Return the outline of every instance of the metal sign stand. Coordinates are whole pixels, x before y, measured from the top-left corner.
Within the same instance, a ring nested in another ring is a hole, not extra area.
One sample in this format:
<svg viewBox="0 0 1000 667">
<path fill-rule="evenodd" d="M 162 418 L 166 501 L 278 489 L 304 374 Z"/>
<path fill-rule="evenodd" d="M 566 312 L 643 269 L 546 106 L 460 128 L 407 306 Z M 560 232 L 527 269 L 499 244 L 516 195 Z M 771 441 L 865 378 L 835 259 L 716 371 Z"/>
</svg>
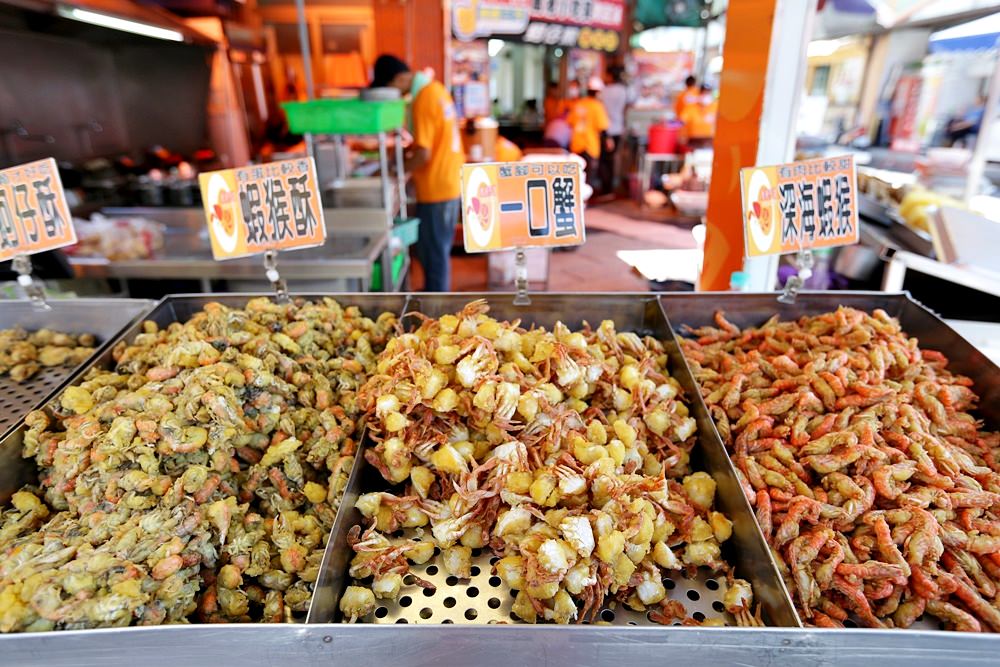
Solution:
<svg viewBox="0 0 1000 667">
<path fill-rule="evenodd" d="M 812 271 L 814 264 L 814 258 L 812 250 L 806 249 L 796 253 L 794 264 L 797 269 L 797 274 L 788 278 L 783 292 L 778 298 L 779 302 L 787 304 L 794 304 L 798 293 L 802 288 L 804 284 L 812 275 Z"/>
<path fill-rule="evenodd" d="M 273 250 L 269 250 L 264 253 L 264 261 L 265 275 L 270 282 L 275 292 L 275 298 L 278 303 L 286 303 L 290 301 L 286 281 L 280 275 L 277 268 L 277 253 Z"/>
<path fill-rule="evenodd" d="M 43 287 L 33 279 L 32 272 L 32 265 L 29 256 L 25 255 L 17 255 L 12 260 L 12 267 L 17 274 L 17 282 L 35 307 L 42 310 L 51 310 L 51 306 L 48 305 Z"/>
<path fill-rule="evenodd" d="M 531 300 L 528 294 L 528 270 L 525 249 L 518 247 L 515 251 L 515 285 L 516 293 L 512 304 L 518 306 L 526 306 L 531 304 Z"/>
</svg>

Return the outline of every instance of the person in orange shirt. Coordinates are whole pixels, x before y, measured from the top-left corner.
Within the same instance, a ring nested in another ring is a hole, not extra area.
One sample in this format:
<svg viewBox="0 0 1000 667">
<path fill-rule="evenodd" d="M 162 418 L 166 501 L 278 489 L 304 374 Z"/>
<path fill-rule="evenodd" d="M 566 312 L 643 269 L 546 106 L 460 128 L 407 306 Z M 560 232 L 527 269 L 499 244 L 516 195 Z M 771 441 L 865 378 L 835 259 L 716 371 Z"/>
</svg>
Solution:
<svg viewBox="0 0 1000 667">
<path fill-rule="evenodd" d="M 563 109 L 562 108 L 564 103 L 559 94 L 559 85 L 555 82 L 550 82 L 547 89 L 543 104 L 544 122 L 549 123 L 560 115 Z"/>
<path fill-rule="evenodd" d="M 572 129 L 570 144 L 570 151 L 581 156 L 585 161 L 588 181 L 592 184 L 596 175 L 596 166 L 602 150 L 602 134 L 609 128 L 609 118 L 602 102 L 597 97 L 604 84 L 599 77 L 592 77 L 588 85 L 588 94 L 575 102 L 569 112 L 567 121 Z"/>
<path fill-rule="evenodd" d="M 425 271 L 425 291 L 448 291 L 450 287 L 450 250 L 460 211 L 461 168 L 465 161 L 454 102 L 446 87 L 423 72 L 413 73 L 403 61 L 391 55 L 382 55 L 375 62 L 372 87 L 395 87 L 404 95 L 412 93 L 413 143 L 406 156 L 405 167 L 412 174 L 417 196 L 417 216 L 420 220 L 418 240 L 415 246 L 417 257 Z"/>
<path fill-rule="evenodd" d="M 700 99 L 702 94 L 700 89 L 694 76 L 688 76 L 685 80 L 685 88 L 676 98 L 674 104 L 675 117 L 683 122 L 684 111 L 688 105 L 696 104 Z"/>
<path fill-rule="evenodd" d="M 684 124 L 688 147 L 693 148 L 707 148 L 712 146 L 716 123 L 718 104 L 711 92 L 710 87 L 702 85 L 702 96 L 698 101 L 685 107 L 681 119 Z"/>
</svg>

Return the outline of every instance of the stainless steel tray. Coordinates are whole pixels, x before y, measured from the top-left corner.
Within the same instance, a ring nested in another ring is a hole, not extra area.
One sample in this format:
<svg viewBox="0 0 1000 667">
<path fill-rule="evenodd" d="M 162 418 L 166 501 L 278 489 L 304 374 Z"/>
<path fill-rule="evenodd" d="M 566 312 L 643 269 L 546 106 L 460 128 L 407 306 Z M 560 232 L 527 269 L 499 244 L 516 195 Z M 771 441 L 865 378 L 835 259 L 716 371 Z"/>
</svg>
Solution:
<svg viewBox="0 0 1000 667">
<path fill-rule="evenodd" d="M 154 302 L 150 300 L 88 298 L 82 299 L 51 301 L 47 310 L 25 300 L 0 300 L 0 330 L 19 326 L 29 331 L 46 328 L 68 333 L 92 333 L 97 339 L 97 346 L 93 352 L 94 356 L 123 329 L 153 307 Z M 43 368 L 25 382 L 17 383 L 7 375 L 0 375 L 0 437 L 6 435 L 25 415 L 44 401 L 79 368 L 89 363 L 89 359 L 79 366 L 62 366 Z"/>
<path fill-rule="evenodd" d="M 145 667 L 174 667 L 179 664 L 237 664 L 248 667 L 277 665 L 375 667 L 396 663 L 415 666 L 472 665 L 488 667 L 529 664 L 572 667 L 613 662 L 634 667 L 661 667 L 666 659 L 691 667 L 743 664 L 797 667 L 806 664 L 895 667 L 938 667 L 943 664 L 995 666 L 1000 644 L 999 636 L 915 631 L 851 630 L 818 630 L 795 628 L 737 629 L 638 627 L 491 625 L 444 626 L 308 623 L 304 625 L 193 625 L 0 635 L 1 663 L 26 667 L 52 667 L 99 663 L 108 667 L 131 667 L 139 654 Z M 623 316 L 613 310 L 621 300 L 647 301 L 651 295 L 615 295 L 535 296 L 535 312 L 552 311 L 546 316 L 573 321 Z M 723 303 L 719 297 L 684 296 L 679 310 L 668 306 L 681 323 L 684 312 L 692 315 L 688 322 L 702 321 Z M 510 296 L 490 295 L 495 313 L 504 315 Z M 451 298 L 459 307 L 474 295 L 454 295 L 421 299 Z M 849 297 L 833 294 L 823 307 Z M 773 312 L 773 294 L 760 303 Z M 342 301 L 352 300 L 352 295 L 329 295 Z M 357 467 L 347 493 L 357 485 Z M 227 300 L 227 296 L 199 297 L 208 300 Z M 894 295 L 864 295 L 894 300 Z M 950 339 L 952 343 L 968 347 L 967 342 Z M 346 511 L 337 518 L 343 524 Z M 345 494 L 345 508 L 351 499 Z"/>
<path fill-rule="evenodd" d="M 837 292 L 800 292 L 794 304 L 784 304 L 777 300 L 778 293 L 676 293 L 659 295 L 661 306 L 674 327 L 689 326 L 695 328 L 712 324 L 715 311 L 722 310 L 730 322 L 742 328 L 761 325 L 776 314 L 783 320 L 793 320 L 803 316 L 813 316 L 832 311 L 841 305 L 869 311 L 880 308 L 899 320 L 904 332 L 918 339 L 921 347 L 940 351 L 948 357 L 950 370 L 969 376 L 974 382 L 973 390 L 981 397 L 977 413 L 991 431 L 1000 428 L 1000 371 L 995 364 L 936 315 L 912 298 L 908 292 L 894 293 L 858 291 Z M 710 436 L 725 453 L 723 442 L 698 390 L 698 424 L 703 421 Z M 915 630 L 939 630 L 943 625 L 927 616 L 913 626 Z M 756 525 L 756 515 L 751 515 L 752 522 Z M 851 618 L 846 624 L 855 623 Z"/>
<path fill-rule="evenodd" d="M 671 372 L 679 380 L 694 405 L 701 400 L 668 324 L 654 295 L 535 295 L 529 307 L 514 307 L 511 295 L 496 294 L 420 295 L 410 299 L 406 308 L 433 317 L 461 310 L 470 300 L 483 297 L 489 301 L 492 315 L 503 320 L 521 319 L 523 326 L 540 325 L 551 329 L 557 320 L 576 328 L 586 320 L 596 326 L 603 319 L 613 319 L 619 330 L 651 335 L 665 341 L 671 360 Z M 418 575 L 436 584 L 436 590 L 421 588 L 412 583 L 404 586 L 396 602 L 382 601 L 373 614 L 362 620 L 373 623 L 511 623 L 512 594 L 497 577 L 492 577 L 490 553 L 484 550 L 474 558 L 473 580 L 460 582 L 445 575 L 437 557 L 414 569 Z M 734 537 L 723 546 L 727 560 L 737 565 L 737 572 L 753 583 L 756 599 L 762 604 L 764 619 L 769 625 L 794 626 L 800 625 L 779 573 L 736 480 L 735 472 L 721 444 L 704 429 L 711 426 L 699 418 L 700 446 L 695 449 L 694 465 L 712 473 L 718 484 L 717 504 L 734 522 Z M 308 622 L 322 622 L 338 618 L 337 601 L 349 581 L 346 571 L 351 555 L 345 532 L 361 521 L 361 514 L 347 501 L 366 491 L 389 488 L 385 481 L 368 470 L 361 456 L 349 484 L 327 553 L 328 568 L 323 569 Z M 677 574 L 664 580 L 670 598 L 680 600 L 695 619 L 721 617 L 730 626 L 736 622 L 720 605 L 725 589 L 724 580 L 701 572 L 693 579 Z M 598 614 L 599 620 L 616 625 L 651 625 L 646 615 L 620 607 L 605 607 Z"/>
<path fill-rule="evenodd" d="M 69 380 L 60 389 L 77 383 L 87 371 L 94 367 L 111 368 L 113 364 L 112 349 L 119 341 L 131 342 L 142 330 L 142 323 L 147 320 L 156 322 L 162 328 L 174 322 L 185 322 L 208 303 L 215 302 L 232 307 L 243 307 L 250 299 L 260 296 L 274 296 L 272 294 L 196 294 L 192 295 L 172 295 L 165 297 L 150 311 L 148 307 L 142 311 L 148 313 L 145 318 L 135 320 L 130 326 L 101 348 L 100 353 L 78 368 Z M 34 463 L 21 457 L 22 444 L 25 428 L 22 420 L 8 435 L 0 440 L 0 507 L 8 502 L 12 494 L 38 474 Z M 293 294 L 292 298 L 316 299 L 328 296 L 337 299 L 343 306 L 357 306 L 367 315 L 376 315 L 385 311 L 402 314 L 407 297 L 400 295 L 361 294 Z M 52 392 L 44 403 L 40 403 L 39 407 L 56 399 L 56 392 Z M 355 469 L 362 458 L 355 457 Z"/>
</svg>

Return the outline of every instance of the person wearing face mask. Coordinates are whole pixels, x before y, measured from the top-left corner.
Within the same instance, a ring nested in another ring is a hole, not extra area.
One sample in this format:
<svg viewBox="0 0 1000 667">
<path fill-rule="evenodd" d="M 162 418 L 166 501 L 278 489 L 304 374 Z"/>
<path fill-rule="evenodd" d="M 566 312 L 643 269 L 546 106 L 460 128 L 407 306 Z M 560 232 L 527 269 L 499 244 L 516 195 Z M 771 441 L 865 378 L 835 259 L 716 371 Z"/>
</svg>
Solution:
<svg viewBox="0 0 1000 667">
<path fill-rule="evenodd" d="M 404 95 L 412 94 L 413 142 L 406 154 L 405 167 L 412 176 L 416 190 L 419 231 L 415 252 L 425 272 L 425 291 L 448 291 L 450 287 L 450 250 L 460 210 L 461 168 L 465 161 L 454 101 L 445 86 L 422 71 L 412 73 L 407 64 L 395 56 L 383 54 L 375 62 L 372 87 L 395 87 Z"/>
<path fill-rule="evenodd" d="M 687 105 L 684 110 L 681 120 L 684 124 L 688 147 L 692 149 L 703 148 L 708 148 L 712 146 L 716 123 L 718 103 L 708 85 L 702 85 L 700 98 L 694 103 Z"/>
</svg>

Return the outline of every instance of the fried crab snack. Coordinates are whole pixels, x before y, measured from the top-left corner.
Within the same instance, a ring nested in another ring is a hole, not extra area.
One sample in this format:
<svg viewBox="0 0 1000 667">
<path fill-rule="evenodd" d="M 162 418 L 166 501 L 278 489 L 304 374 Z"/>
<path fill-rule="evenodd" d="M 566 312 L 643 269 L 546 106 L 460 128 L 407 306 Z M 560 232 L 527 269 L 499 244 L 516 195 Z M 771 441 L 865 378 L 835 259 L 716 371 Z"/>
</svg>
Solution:
<svg viewBox="0 0 1000 667">
<path fill-rule="evenodd" d="M 364 453 L 367 460 L 400 491 L 365 493 L 356 503 L 365 520 L 349 534 L 355 554 L 349 574 L 368 585 L 349 587 L 340 604 L 345 619 L 354 620 L 371 613 L 378 598 L 395 599 L 411 563 L 425 563 L 440 548 L 442 566 L 452 577 L 469 578 L 473 549 L 489 549 L 498 559 L 493 570 L 516 594 L 512 610 L 522 620 L 566 623 L 595 617 L 608 596 L 665 624 L 687 615 L 679 601 L 669 600 L 662 580 L 668 571 L 703 568 L 730 574 L 719 547 L 732 533 L 732 522 L 713 508 L 716 483 L 706 472 L 691 472 L 689 457 L 697 428 L 680 396 L 680 385 L 667 374 L 667 356 L 659 340 L 618 332 L 610 320 L 574 333 L 558 322 L 551 332 L 491 318 L 485 301 L 476 301 L 457 314 L 424 320 L 417 330 L 392 339 L 377 360 L 376 372 L 358 394 L 375 446 Z M 748 583 L 734 583 L 732 611 L 748 610 L 753 601 Z"/>
<path fill-rule="evenodd" d="M 6 374 L 16 382 L 24 382 L 45 367 L 79 365 L 89 358 L 96 345 L 95 337 L 89 333 L 76 335 L 57 332 L 47 329 L 41 329 L 30 333 L 20 328 L 0 330 L 0 376 Z"/>
<path fill-rule="evenodd" d="M 71 629 L 197 621 L 283 622 L 308 609 L 324 550 L 355 453 L 359 419 L 357 394 L 396 324 L 389 312 L 373 320 L 330 299 L 281 305 L 259 297 L 238 310 L 212 302 L 184 324 L 174 323 L 162 329 L 150 321 L 132 343 L 116 348 L 114 370 L 92 370 L 45 410 L 28 414 L 23 454 L 38 462 L 40 485 L 19 491 L 0 518 L 0 631 Z"/>
<path fill-rule="evenodd" d="M 852 616 L 866 626 L 907 628 L 925 613 L 938 619 L 951 630 L 1000 631 L 1000 434 L 986 431 L 970 412 L 978 402 L 969 379 L 947 371 L 947 359 L 939 352 L 920 349 L 884 311 L 865 312 L 843 307 L 832 313 L 783 323 L 774 318 L 761 327 L 741 330 L 717 312 L 715 326 L 694 330 L 682 346 L 740 476 L 746 494 L 807 624 L 839 628 Z"/>
</svg>

